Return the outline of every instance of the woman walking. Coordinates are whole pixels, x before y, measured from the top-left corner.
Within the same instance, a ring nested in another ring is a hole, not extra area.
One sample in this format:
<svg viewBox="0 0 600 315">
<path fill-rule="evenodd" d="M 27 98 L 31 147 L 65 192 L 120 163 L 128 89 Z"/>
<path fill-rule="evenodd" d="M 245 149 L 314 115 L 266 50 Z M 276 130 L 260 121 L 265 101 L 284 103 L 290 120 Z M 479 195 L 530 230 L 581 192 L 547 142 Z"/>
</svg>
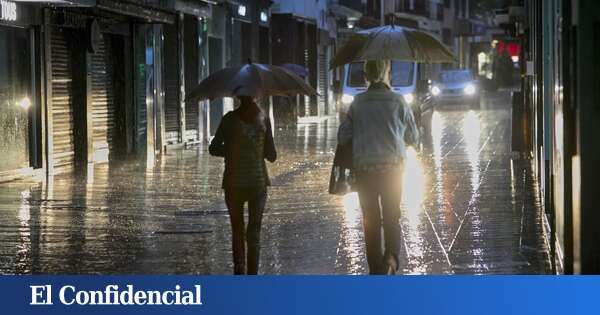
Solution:
<svg viewBox="0 0 600 315">
<path fill-rule="evenodd" d="M 229 213 L 232 231 L 232 244 L 234 267 L 234 274 L 247 274 L 254 275 L 258 273 L 260 231 L 263 212 L 267 198 L 267 188 L 270 184 L 265 159 L 271 162 L 276 160 L 276 152 L 273 140 L 270 121 L 259 106 L 255 103 L 252 97 L 246 96 L 238 96 L 240 107 L 224 116 L 209 147 L 209 154 L 225 158 L 225 167 L 222 186 L 225 193 L 225 200 Z M 246 229 L 244 222 L 244 203 L 248 203 L 249 221 Z"/>
</svg>

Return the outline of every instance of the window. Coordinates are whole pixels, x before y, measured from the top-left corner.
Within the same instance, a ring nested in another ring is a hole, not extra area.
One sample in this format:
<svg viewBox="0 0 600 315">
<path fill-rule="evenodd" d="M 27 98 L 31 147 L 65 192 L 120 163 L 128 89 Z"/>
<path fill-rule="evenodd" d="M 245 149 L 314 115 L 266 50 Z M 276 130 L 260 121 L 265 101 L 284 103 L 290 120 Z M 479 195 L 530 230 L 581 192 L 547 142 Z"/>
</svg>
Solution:
<svg viewBox="0 0 600 315">
<path fill-rule="evenodd" d="M 394 61 L 392 63 L 390 84 L 393 86 L 406 86 L 411 85 L 414 74 L 414 65 L 412 62 Z"/>
<path fill-rule="evenodd" d="M 440 81 L 444 83 L 465 82 L 470 81 L 472 80 L 472 76 L 470 71 L 448 71 L 440 73 Z"/>
<path fill-rule="evenodd" d="M 0 26 L 0 130 L 3 130 L 0 134 L 0 171 L 12 170 L 29 167 L 29 111 L 34 98 L 31 89 L 31 55 L 29 30 L 24 29 Z"/>
<path fill-rule="evenodd" d="M 348 79 L 348 86 L 353 87 L 365 87 L 366 85 L 363 68 L 365 63 L 361 62 L 356 62 L 351 64 L 350 64 L 349 68 Z"/>
</svg>

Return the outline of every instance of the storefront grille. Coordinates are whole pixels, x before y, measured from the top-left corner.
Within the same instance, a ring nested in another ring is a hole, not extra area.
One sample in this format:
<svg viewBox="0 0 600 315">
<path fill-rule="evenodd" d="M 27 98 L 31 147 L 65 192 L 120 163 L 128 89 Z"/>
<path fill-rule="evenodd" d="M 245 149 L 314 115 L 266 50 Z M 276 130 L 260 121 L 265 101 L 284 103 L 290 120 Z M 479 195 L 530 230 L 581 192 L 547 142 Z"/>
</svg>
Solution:
<svg viewBox="0 0 600 315">
<path fill-rule="evenodd" d="M 72 83 L 71 62 L 66 35 L 62 29 L 56 28 L 52 30 L 51 41 L 52 75 L 51 81 L 52 87 L 52 96 L 53 152 L 54 168 L 56 173 L 63 172 L 71 168 L 74 163 L 73 111 L 72 100 Z"/>
<path fill-rule="evenodd" d="M 111 49 L 110 37 L 105 35 L 100 42 L 97 50 L 92 56 L 91 72 L 92 76 L 92 100 L 93 122 L 93 134 L 94 150 L 96 155 L 101 156 L 100 159 L 104 159 L 108 157 L 109 151 L 113 149 L 115 125 L 114 93 L 113 78 L 113 67 L 110 55 Z"/>
</svg>

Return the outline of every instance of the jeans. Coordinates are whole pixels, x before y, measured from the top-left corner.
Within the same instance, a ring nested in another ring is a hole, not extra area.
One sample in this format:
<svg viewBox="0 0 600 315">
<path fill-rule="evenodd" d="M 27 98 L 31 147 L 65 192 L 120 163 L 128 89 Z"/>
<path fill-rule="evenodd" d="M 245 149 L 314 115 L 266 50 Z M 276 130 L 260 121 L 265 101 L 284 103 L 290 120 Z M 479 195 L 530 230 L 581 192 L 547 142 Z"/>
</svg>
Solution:
<svg viewBox="0 0 600 315">
<path fill-rule="evenodd" d="M 356 174 L 358 194 L 363 215 L 363 226 L 365 235 L 367 259 L 369 267 L 370 274 L 386 274 L 388 266 L 388 260 L 393 258 L 396 262 L 395 266 L 397 269 L 399 262 L 399 255 L 401 243 L 401 229 L 399 221 L 400 217 L 401 189 L 402 171 L 399 169 L 388 172 L 365 172 Z M 382 227 L 384 239 L 382 239 Z"/>
<path fill-rule="evenodd" d="M 266 188 L 235 188 L 235 189 L 225 189 L 225 199 L 229 213 L 232 231 L 232 246 L 234 266 L 234 274 L 245 274 L 254 275 L 258 273 L 260 243 L 260 234 L 262 218 L 267 196 Z M 245 228 L 244 221 L 244 203 L 248 203 L 249 218 L 247 228 Z M 246 255 L 246 244 L 247 246 L 247 258 Z"/>
</svg>

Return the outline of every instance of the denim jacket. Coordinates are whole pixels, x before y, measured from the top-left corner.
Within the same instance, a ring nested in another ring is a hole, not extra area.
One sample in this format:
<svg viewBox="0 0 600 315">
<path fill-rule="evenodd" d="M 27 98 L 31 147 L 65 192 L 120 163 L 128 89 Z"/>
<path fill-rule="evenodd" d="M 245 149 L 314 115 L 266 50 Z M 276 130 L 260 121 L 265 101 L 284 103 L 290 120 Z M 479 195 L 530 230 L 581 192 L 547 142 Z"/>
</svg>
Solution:
<svg viewBox="0 0 600 315">
<path fill-rule="evenodd" d="M 350 107 L 347 118 L 340 126 L 338 133 L 338 145 L 352 144 L 353 166 L 354 170 L 365 170 L 400 165 L 406 156 L 406 145 L 418 145 L 419 135 L 411 108 L 406 104 L 401 96 L 395 93 L 384 83 L 376 83 L 371 85 L 367 91 L 356 96 Z"/>
</svg>

